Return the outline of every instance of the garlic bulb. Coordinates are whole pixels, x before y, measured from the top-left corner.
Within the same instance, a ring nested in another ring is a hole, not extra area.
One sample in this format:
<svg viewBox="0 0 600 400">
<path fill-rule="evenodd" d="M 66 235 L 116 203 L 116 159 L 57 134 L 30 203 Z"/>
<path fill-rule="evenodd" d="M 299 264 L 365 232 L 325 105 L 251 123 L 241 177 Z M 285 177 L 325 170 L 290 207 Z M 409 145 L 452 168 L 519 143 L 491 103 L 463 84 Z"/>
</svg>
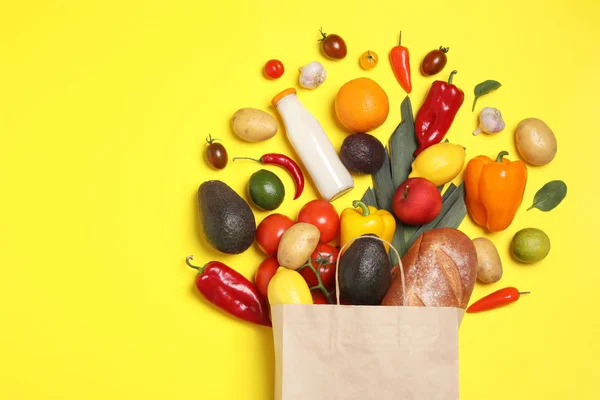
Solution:
<svg viewBox="0 0 600 400">
<path fill-rule="evenodd" d="M 479 133 L 484 132 L 490 134 L 494 134 L 502 131 L 505 127 L 505 123 L 503 120 L 501 112 L 497 108 L 486 107 L 481 110 L 479 118 L 480 120 L 479 127 L 472 133 L 477 136 Z"/>
<path fill-rule="evenodd" d="M 326 72 L 322 64 L 316 61 L 310 63 L 303 67 L 299 69 L 300 71 L 299 82 L 301 87 L 308 89 L 314 89 L 321 85 L 326 79 Z"/>
</svg>

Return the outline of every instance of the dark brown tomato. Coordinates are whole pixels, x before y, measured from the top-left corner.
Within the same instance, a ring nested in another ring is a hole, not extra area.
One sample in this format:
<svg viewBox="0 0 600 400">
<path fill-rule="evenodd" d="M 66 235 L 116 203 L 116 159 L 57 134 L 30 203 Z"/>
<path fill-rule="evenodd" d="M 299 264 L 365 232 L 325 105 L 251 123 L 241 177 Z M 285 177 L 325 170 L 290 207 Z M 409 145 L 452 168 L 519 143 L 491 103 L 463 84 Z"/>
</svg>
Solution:
<svg viewBox="0 0 600 400">
<path fill-rule="evenodd" d="M 228 162 L 228 156 L 227 152 L 225 148 L 222 144 L 213 142 L 219 139 L 213 139 L 210 135 L 207 139 L 208 148 L 206 150 L 206 157 L 209 164 L 213 167 L 217 169 L 224 169 Z"/>
<path fill-rule="evenodd" d="M 345 58 L 347 54 L 347 47 L 345 42 L 340 36 L 336 34 L 332 34 L 328 35 L 321 30 L 320 31 L 322 37 L 320 40 L 322 52 L 323 52 L 325 56 L 331 59 L 338 60 Z"/>
<path fill-rule="evenodd" d="M 433 50 L 428 53 L 423 60 L 421 67 L 421 71 L 423 75 L 428 76 L 434 75 L 442 71 L 445 66 L 447 62 L 447 58 L 446 53 L 448 52 L 449 48 L 440 47 L 439 49 Z"/>
</svg>

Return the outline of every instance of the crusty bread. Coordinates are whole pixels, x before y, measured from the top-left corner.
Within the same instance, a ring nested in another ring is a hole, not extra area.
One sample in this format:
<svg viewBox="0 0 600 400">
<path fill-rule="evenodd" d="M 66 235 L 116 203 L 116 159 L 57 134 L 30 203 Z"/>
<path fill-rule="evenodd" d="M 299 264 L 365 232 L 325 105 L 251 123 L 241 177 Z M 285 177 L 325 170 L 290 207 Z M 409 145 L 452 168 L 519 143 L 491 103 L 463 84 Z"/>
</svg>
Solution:
<svg viewBox="0 0 600 400">
<path fill-rule="evenodd" d="M 470 238 L 460 231 L 452 228 L 438 228 L 423 233 L 414 243 L 402 259 L 403 268 L 405 275 L 408 306 L 451 307 L 466 308 L 473 290 L 477 273 L 477 257 L 476 250 Z M 400 273 L 395 273 L 389 289 L 381 305 L 403 305 L 402 281 Z"/>
</svg>

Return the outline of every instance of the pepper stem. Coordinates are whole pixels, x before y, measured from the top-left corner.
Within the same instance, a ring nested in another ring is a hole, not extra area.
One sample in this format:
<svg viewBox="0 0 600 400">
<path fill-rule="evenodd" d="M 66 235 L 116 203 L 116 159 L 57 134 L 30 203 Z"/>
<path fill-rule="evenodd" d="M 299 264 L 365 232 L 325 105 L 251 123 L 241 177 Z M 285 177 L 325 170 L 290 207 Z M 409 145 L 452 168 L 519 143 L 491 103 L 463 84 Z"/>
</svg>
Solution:
<svg viewBox="0 0 600 400">
<path fill-rule="evenodd" d="M 260 159 L 258 159 L 247 157 L 235 157 L 231 159 L 233 160 L 231 161 L 242 160 L 251 160 L 259 163 L 263 163 L 264 162 Z"/>
<path fill-rule="evenodd" d="M 457 75 L 457 70 L 453 70 L 450 75 L 448 80 L 448 84 L 452 84 L 453 78 L 456 73 Z"/>
<path fill-rule="evenodd" d="M 520 295 L 524 294 L 528 294 L 532 293 L 528 291 L 526 292 L 519 292 Z"/>
<path fill-rule="evenodd" d="M 361 201 L 355 200 L 352 204 L 354 208 L 360 207 L 361 208 L 361 212 L 363 216 L 368 216 L 370 213 L 370 211 L 367 205 Z"/>
<path fill-rule="evenodd" d="M 496 159 L 496 162 L 500 163 L 502 162 L 502 158 L 507 155 L 510 154 L 506 151 L 501 151 L 498 155 Z"/>
<path fill-rule="evenodd" d="M 206 265 L 202 267 L 197 266 L 190 263 L 190 260 L 193 260 L 193 255 L 190 255 L 186 257 L 186 264 L 191 268 L 195 269 L 199 271 L 199 275 L 203 273 L 206 266 Z"/>
<path fill-rule="evenodd" d="M 398 46 L 401 46 L 402 40 L 402 31 L 400 31 L 399 36 L 399 42 Z"/>
</svg>

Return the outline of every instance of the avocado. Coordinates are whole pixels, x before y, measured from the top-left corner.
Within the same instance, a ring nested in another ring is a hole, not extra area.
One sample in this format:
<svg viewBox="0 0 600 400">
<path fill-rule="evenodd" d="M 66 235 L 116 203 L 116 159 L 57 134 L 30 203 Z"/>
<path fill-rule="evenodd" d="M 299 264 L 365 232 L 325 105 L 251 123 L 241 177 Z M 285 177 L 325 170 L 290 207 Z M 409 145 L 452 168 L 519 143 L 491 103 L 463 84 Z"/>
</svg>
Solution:
<svg viewBox="0 0 600 400">
<path fill-rule="evenodd" d="M 366 133 L 355 133 L 346 137 L 342 144 L 340 152 L 340 159 L 349 171 L 359 174 L 372 174 L 378 170 L 383 165 L 385 157 L 385 149 L 383 145 L 378 139 L 371 135 Z"/>
<path fill-rule="evenodd" d="M 363 235 L 360 239 L 356 239 L 348 248 L 341 257 L 339 267 L 339 273 L 340 297 L 344 302 L 355 305 L 379 305 L 388 291 L 391 281 L 391 265 L 384 246 L 382 242 L 372 237 L 376 235 Z"/>
<path fill-rule="evenodd" d="M 204 233 L 209 243 L 219 251 L 229 254 L 239 254 L 248 249 L 253 243 L 256 230 L 256 223 L 254 215 L 246 201 L 224 182 L 212 179 L 201 184 L 198 190 L 199 214 Z"/>
</svg>

